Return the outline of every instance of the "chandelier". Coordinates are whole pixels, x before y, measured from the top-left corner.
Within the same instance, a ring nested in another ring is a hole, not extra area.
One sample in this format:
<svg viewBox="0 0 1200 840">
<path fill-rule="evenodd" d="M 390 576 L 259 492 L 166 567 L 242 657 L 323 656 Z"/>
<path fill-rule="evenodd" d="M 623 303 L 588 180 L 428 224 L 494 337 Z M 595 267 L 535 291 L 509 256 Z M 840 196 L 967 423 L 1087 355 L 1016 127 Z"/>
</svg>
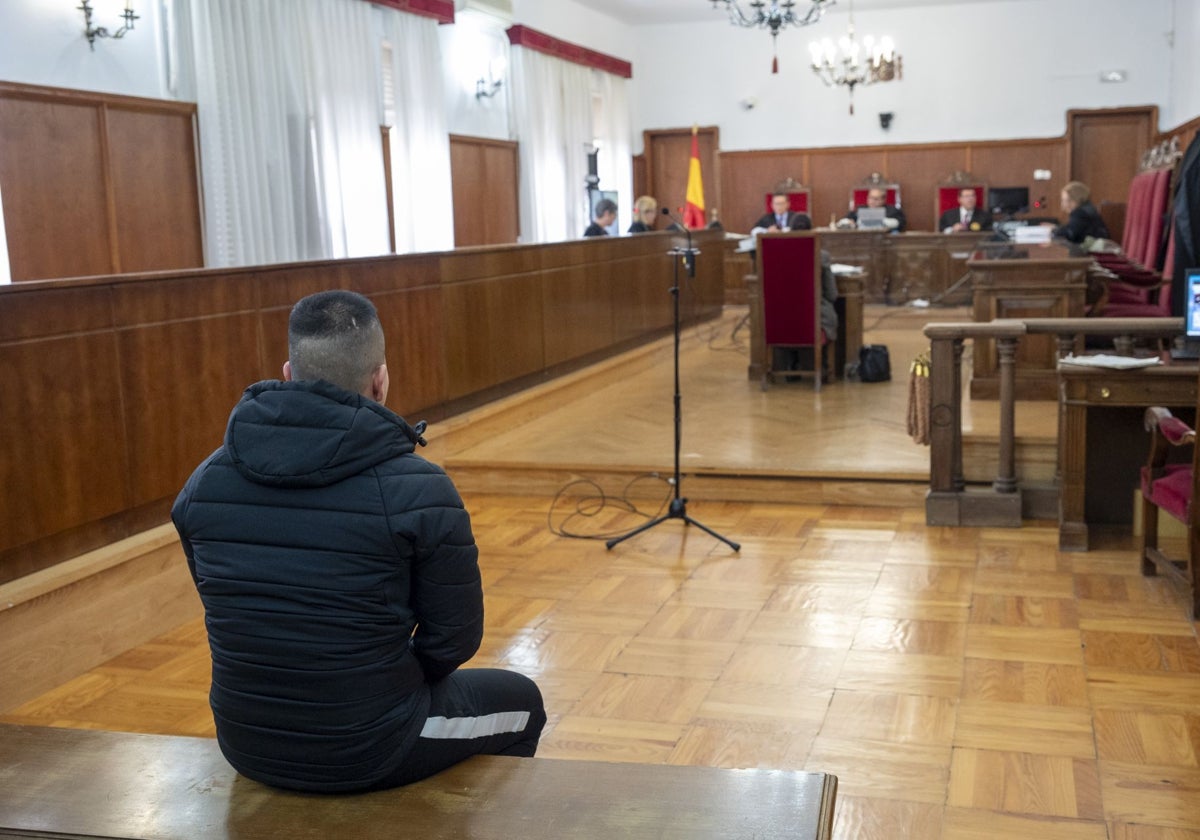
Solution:
<svg viewBox="0 0 1200 840">
<path fill-rule="evenodd" d="M 836 45 L 828 38 L 810 43 L 812 69 L 827 86 L 846 86 L 850 95 L 849 113 L 854 115 L 853 94 L 855 87 L 902 79 L 902 58 L 896 52 L 892 38 L 885 36 L 878 41 L 868 34 L 861 43 L 856 38 L 852 1 L 849 7 L 849 20 L 848 33 L 840 39 Z"/>
<path fill-rule="evenodd" d="M 794 10 L 797 4 L 794 0 L 784 2 L 757 0 L 749 3 L 750 13 L 745 12 L 737 0 L 711 0 L 715 10 L 723 3 L 731 22 L 735 25 L 748 28 L 753 27 L 769 29 L 773 40 L 773 50 L 772 73 L 778 73 L 778 64 L 776 40 L 780 30 L 788 26 L 805 26 L 818 22 L 825 8 L 834 4 L 837 0 L 803 0 L 809 4 L 807 11 L 802 14 Z"/>
</svg>

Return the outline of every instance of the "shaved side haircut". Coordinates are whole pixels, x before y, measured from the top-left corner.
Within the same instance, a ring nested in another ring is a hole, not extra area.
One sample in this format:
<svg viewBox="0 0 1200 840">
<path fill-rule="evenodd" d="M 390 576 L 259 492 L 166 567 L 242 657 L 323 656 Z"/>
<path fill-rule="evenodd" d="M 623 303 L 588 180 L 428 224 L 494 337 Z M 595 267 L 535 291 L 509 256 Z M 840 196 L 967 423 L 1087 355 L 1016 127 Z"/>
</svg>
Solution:
<svg viewBox="0 0 1200 840">
<path fill-rule="evenodd" d="M 288 330 L 289 358 L 293 378 L 299 380 L 324 380 L 353 393 L 361 393 L 369 388 L 372 375 L 385 361 L 383 332 L 375 306 L 364 295 L 344 290 L 331 290 L 310 295 L 297 302 L 291 311 Z"/>
</svg>

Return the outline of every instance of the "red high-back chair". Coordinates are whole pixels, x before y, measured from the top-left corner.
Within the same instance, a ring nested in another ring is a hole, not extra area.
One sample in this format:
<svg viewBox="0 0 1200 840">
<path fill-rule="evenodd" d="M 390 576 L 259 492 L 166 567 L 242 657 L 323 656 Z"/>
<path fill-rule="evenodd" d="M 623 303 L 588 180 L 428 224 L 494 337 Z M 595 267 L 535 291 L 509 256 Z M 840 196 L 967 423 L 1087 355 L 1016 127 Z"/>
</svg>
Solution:
<svg viewBox="0 0 1200 840">
<path fill-rule="evenodd" d="M 821 274 L 819 238 L 812 232 L 759 233 L 757 245 L 758 274 L 760 278 L 766 358 L 762 385 L 764 389 L 776 376 L 789 377 L 813 375 L 815 391 L 821 389 L 822 351 L 826 338 L 820 325 Z M 811 355 L 811 364 L 799 369 L 780 370 L 775 368 L 774 348 L 799 349 L 802 357 Z"/>
<path fill-rule="evenodd" d="M 934 219 L 938 220 L 946 211 L 959 207 L 958 200 L 961 190 L 970 188 L 974 190 L 978 208 L 987 210 L 987 184 L 967 172 L 957 171 L 935 189 L 935 212 Z"/>
<path fill-rule="evenodd" d="M 868 191 L 874 188 L 882 188 L 886 190 L 885 204 L 901 207 L 900 184 L 892 182 L 880 173 L 874 172 L 852 188 L 850 194 L 849 210 L 853 210 L 857 207 L 866 205 Z"/>
<path fill-rule="evenodd" d="M 789 197 L 789 208 L 791 212 L 803 213 L 811 217 L 812 211 L 811 189 L 788 177 L 776 183 L 773 189 L 765 194 L 764 199 L 765 213 L 773 212 L 772 200 L 775 195 L 784 194 Z"/>
</svg>

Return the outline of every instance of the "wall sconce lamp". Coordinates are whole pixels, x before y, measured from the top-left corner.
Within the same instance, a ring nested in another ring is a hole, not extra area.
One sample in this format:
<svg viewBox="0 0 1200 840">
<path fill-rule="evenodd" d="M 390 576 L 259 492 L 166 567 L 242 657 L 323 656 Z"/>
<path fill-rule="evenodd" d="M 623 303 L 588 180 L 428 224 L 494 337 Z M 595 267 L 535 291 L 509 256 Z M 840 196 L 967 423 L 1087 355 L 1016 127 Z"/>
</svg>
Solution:
<svg viewBox="0 0 1200 840">
<path fill-rule="evenodd" d="M 502 86 L 504 73 L 507 63 L 503 57 L 498 56 L 489 61 L 486 78 L 482 76 L 476 81 L 475 99 L 492 98 L 497 94 Z"/>
<path fill-rule="evenodd" d="M 502 80 L 498 79 L 485 79 L 481 77 L 476 82 L 476 87 L 475 96 L 477 99 L 494 97 L 502 86 Z"/>
<path fill-rule="evenodd" d="M 134 30 L 134 22 L 140 17 L 134 13 L 132 6 L 132 0 L 126 0 L 125 8 L 121 16 L 124 22 L 121 27 L 114 32 L 110 32 L 107 28 L 94 26 L 92 22 L 93 10 L 89 0 L 81 0 L 81 6 L 76 8 L 83 12 L 85 17 L 85 35 L 93 52 L 96 38 L 122 38 L 129 31 Z"/>
</svg>

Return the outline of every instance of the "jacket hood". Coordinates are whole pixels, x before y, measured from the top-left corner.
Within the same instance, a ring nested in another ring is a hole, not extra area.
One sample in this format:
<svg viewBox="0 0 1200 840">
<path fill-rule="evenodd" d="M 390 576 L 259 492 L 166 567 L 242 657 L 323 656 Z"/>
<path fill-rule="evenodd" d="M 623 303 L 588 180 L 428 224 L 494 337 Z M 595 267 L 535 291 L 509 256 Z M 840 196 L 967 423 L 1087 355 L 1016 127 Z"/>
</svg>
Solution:
<svg viewBox="0 0 1200 840">
<path fill-rule="evenodd" d="M 322 381 L 287 382 L 270 379 L 248 387 L 231 414 L 225 434 L 225 447 L 236 469 L 249 480 L 259 484 L 288 487 L 323 487 L 353 476 L 388 459 L 413 452 L 420 435 L 403 418 L 374 401 Z"/>
</svg>

